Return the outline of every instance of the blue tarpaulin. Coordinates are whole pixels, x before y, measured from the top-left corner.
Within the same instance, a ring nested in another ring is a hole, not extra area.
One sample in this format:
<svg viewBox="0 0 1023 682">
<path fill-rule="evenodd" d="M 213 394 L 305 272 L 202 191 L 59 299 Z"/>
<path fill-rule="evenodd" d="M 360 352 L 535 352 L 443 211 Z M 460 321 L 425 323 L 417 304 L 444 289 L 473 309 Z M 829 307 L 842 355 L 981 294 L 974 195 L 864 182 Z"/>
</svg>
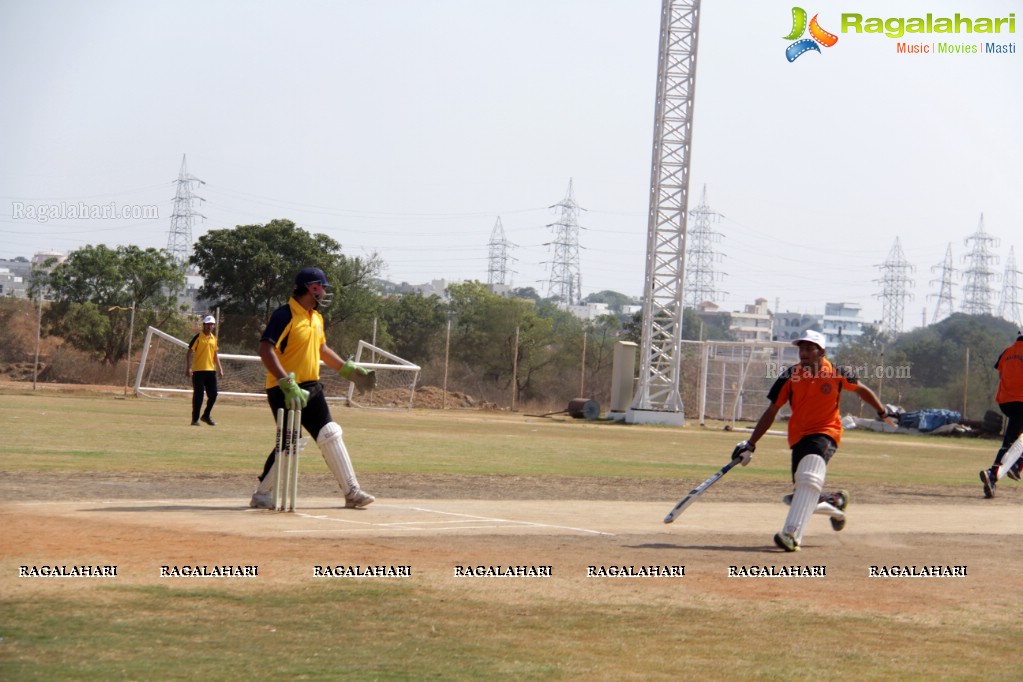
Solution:
<svg viewBox="0 0 1023 682">
<path fill-rule="evenodd" d="M 928 409 L 900 414 L 899 419 L 899 426 L 916 429 L 922 432 L 927 432 L 948 424 L 957 424 L 961 422 L 961 414 L 956 411 L 944 409 Z"/>
</svg>

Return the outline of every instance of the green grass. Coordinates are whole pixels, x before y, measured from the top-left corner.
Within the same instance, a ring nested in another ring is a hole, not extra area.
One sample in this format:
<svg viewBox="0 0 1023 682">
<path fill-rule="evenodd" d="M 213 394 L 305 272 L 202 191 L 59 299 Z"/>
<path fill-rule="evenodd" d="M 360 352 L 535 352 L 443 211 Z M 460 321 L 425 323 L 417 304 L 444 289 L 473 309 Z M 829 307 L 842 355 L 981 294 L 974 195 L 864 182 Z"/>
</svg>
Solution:
<svg viewBox="0 0 1023 682">
<path fill-rule="evenodd" d="M 430 411 L 386 412 L 336 407 L 333 416 L 342 425 L 347 446 L 365 473 L 438 473 L 616 477 L 647 479 L 671 479 L 709 474 L 725 463 L 735 443 L 749 434 L 690 426 L 682 429 L 527 417 L 522 414 Z M 218 427 L 190 427 L 187 399 L 155 400 L 24 392 L 0 395 L 0 413 L 8 427 L 0 446 L 0 463 L 5 471 L 38 471 L 248 473 L 261 466 L 272 445 L 275 427 L 268 407 L 262 402 L 223 401 L 214 409 Z M 989 464 L 998 442 L 990 440 L 894 435 L 848 431 L 828 475 L 867 483 L 975 485 L 975 471 Z M 770 435 L 761 440 L 753 465 L 742 472 L 748 480 L 775 480 L 789 476 L 789 453 L 783 436 Z M 326 472 L 326 466 L 317 458 L 309 458 L 309 466 Z"/>
<path fill-rule="evenodd" d="M 991 640 L 1023 634 L 1021 626 L 962 631 L 948 623 L 895 622 L 859 615 L 809 613 L 798 605 L 768 599 L 760 608 L 724 608 L 695 597 L 668 604 L 605 604 L 553 599 L 495 609 L 492 604 L 440 589 L 348 583 L 293 591 L 238 595 L 227 591 L 146 587 L 104 588 L 102 598 L 52 597 L 45 600 L 6 599 L 0 672 L 5 680 L 225 680 L 248 679 L 360 680 L 451 679 L 588 679 L 809 680 L 838 675 L 849 680 L 1012 679 L 1014 667 L 992 665 L 987 654 Z M 773 632 L 784 632 L 765 648 L 759 641 Z"/>
</svg>

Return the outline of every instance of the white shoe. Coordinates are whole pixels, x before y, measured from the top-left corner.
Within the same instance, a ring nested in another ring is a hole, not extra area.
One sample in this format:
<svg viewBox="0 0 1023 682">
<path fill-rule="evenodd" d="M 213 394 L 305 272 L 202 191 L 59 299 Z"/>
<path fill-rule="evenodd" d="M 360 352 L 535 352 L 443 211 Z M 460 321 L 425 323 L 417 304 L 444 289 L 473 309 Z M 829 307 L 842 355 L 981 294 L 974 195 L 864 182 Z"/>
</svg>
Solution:
<svg viewBox="0 0 1023 682">
<path fill-rule="evenodd" d="M 346 496 L 345 505 L 346 508 L 362 508 L 370 504 L 375 501 L 374 497 L 360 489 L 357 488 Z"/>
<path fill-rule="evenodd" d="M 261 493 L 257 491 L 252 494 L 249 505 L 252 508 L 267 509 L 273 509 L 274 507 L 271 493 Z"/>
</svg>

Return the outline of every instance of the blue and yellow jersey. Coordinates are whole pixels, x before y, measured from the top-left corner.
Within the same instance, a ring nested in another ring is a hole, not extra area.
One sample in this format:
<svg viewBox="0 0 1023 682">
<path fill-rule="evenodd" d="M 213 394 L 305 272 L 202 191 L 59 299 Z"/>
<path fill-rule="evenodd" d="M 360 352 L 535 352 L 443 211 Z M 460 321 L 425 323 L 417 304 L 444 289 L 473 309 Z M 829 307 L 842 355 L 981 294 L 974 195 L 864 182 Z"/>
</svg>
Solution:
<svg viewBox="0 0 1023 682">
<path fill-rule="evenodd" d="M 217 338 L 212 334 L 207 335 L 201 332 L 194 337 L 189 344 L 189 349 L 193 354 L 192 363 L 191 367 L 192 371 L 216 371 L 215 356 L 218 350 Z"/>
<path fill-rule="evenodd" d="M 278 308 L 272 315 L 260 340 L 272 343 L 279 360 L 286 372 L 293 372 L 298 383 L 318 381 L 320 377 L 320 349 L 326 342 L 322 315 L 315 310 L 308 311 L 294 298 L 290 298 L 288 305 Z M 266 388 L 272 388 L 278 385 L 276 377 L 267 372 Z"/>
</svg>

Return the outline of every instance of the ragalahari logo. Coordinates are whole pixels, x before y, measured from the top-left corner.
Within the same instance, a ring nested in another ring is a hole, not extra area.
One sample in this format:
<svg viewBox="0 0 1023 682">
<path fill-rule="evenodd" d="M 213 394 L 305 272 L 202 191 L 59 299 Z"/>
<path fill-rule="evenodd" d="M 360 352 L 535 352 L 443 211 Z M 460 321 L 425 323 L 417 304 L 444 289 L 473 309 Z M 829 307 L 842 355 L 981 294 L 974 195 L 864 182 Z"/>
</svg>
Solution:
<svg viewBox="0 0 1023 682">
<path fill-rule="evenodd" d="M 819 15 L 815 14 L 809 23 L 808 30 L 811 38 L 801 38 L 807 30 L 807 12 L 799 7 L 792 7 L 792 31 L 783 39 L 796 41 L 787 47 L 785 52 L 787 60 L 791 63 L 804 53 L 811 50 L 821 52 L 819 45 L 826 47 L 833 47 L 838 41 L 838 37 L 820 27 L 818 20 Z"/>
</svg>

